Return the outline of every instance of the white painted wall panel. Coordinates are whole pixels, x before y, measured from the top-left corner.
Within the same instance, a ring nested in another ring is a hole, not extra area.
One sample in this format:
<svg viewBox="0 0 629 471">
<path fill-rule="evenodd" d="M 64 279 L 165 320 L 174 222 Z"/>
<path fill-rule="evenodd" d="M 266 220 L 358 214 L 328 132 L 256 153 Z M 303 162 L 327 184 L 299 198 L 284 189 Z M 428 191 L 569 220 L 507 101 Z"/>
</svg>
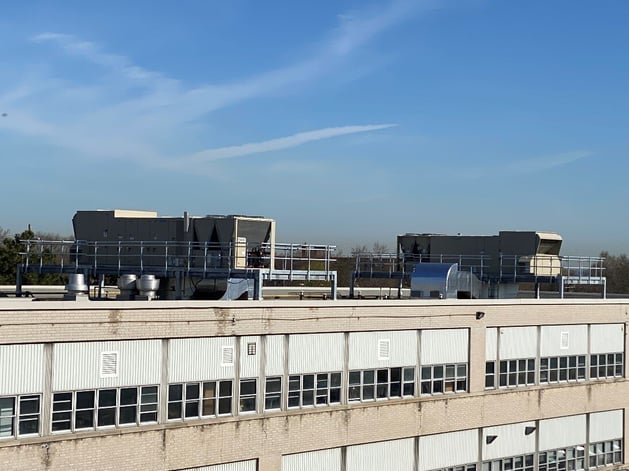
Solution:
<svg viewBox="0 0 629 471">
<path fill-rule="evenodd" d="M 245 378 L 258 377 L 260 372 L 260 357 L 261 353 L 260 344 L 260 336 L 246 336 L 240 338 L 240 377 Z M 248 344 L 255 344 L 255 355 L 248 355 Z"/>
<path fill-rule="evenodd" d="M 532 326 L 528 327 L 518 327 L 500 328 L 500 359 L 506 359 L 535 358 L 537 354 L 537 327 Z"/>
<path fill-rule="evenodd" d="M 5 395 L 35 393 L 43 392 L 44 386 L 45 365 L 44 356 L 44 348 L 43 344 L 24 344 L 20 345 L 4 345 L 0 346 L 0 395 Z"/>
<path fill-rule="evenodd" d="M 346 460 L 346 471 L 394 471 L 413 471 L 414 467 L 414 438 L 366 444 L 347 447 Z"/>
<path fill-rule="evenodd" d="M 486 361 L 495 361 L 497 358 L 497 328 L 487 328 L 485 335 L 485 341 L 486 345 L 485 350 L 485 355 Z"/>
<path fill-rule="evenodd" d="M 624 324 L 594 324 L 590 326 L 590 350 L 592 354 L 605 353 L 625 352 L 624 344 L 625 340 L 624 335 Z"/>
<path fill-rule="evenodd" d="M 484 428 L 482 439 L 482 460 L 487 460 L 523 454 L 535 453 L 535 440 L 536 434 L 525 435 L 525 427 L 530 426 L 535 428 L 535 422 L 525 422 L 500 426 Z M 491 435 L 496 435 L 497 437 L 491 444 L 487 444 L 486 437 Z"/>
<path fill-rule="evenodd" d="M 469 337 L 467 329 L 442 329 L 440 330 L 423 330 L 421 333 L 421 363 L 425 365 L 447 363 L 459 363 L 468 362 L 468 349 Z"/>
<path fill-rule="evenodd" d="M 562 417 L 553 419 L 541 420 L 539 423 L 539 451 L 550 450 L 569 446 L 580 445 L 586 444 L 586 415 L 577 415 L 579 416 Z"/>
<path fill-rule="evenodd" d="M 185 471 L 256 471 L 257 467 L 257 460 L 251 460 L 247 461 L 243 461 L 224 464 L 207 466 L 195 468 L 186 468 Z"/>
<path fill-rule="evenodd" d="M 168 382 L 177 382 L 224 379 L 232 379 L 235 375 L 234 365 L 229 366 L 223 364 L 223 347 L 231 347 L 235 349 L 235 337 L 213 337 L 210 338 L 171 339 L 169 347 L 169 361 Z M 235 351 L 233 357 L 235 362 L 236 356 Z"/>
<path fill-rule="evenodd" d="M 282 456 L 281 471 L 341 471 L 341 464 L 342 457 L 340 448 L 329 449 L 311 452 L 288 455 Z"/>
<path fill-rule="evenodd" d="M 390 367 L 413 366 L 417 364 L 417 331 L 367 332 L 349 333 L 349 369 L 364 369 L 380 367 Z M 379 359 L 379 340 L 389 340 L 389 360 Z"/>
<path fill-rule="evenodd" d="M 590 434 L 589 439 L 590 443 L 598 442 L 612 439 L 623 438 L 623 409 L 590 414 Z"/>
<path fill-rule="evenodd" d="M 332 333 L 330 334 L 317 334 L 289 335 L 289 373 L 293 374 L 319 372 L 334 371 L 341 371 L 343 368 L 344 344 L 344 333 Z"/>
<path fill-rule="evenodd" d="M 270 336 L 266 336 L 265 369 L 266 376 L 284 375 L 284 335 L 272 335 Z"/>
<path fill-rule="evenodd" d="M 478 462 L 478 429 L 469 430 L 447 433 L 419 437 L 419 471 L 425 471 L 472 463 Z"/>
<path fill-rule="evenodd" d="M 582 354 L 586 354 L 588 346 L 587 343 L 587 325 L 565 325 L 563 326 L 542 326 L 541 331 L 541 356 L 562 356 Z M 566 339 L 567 332 L 567 349 L 563 344 Z"/>
<path fill-rule="evenodd" d="M 113 387 L 160 383 L 161 359 L 161 340 L 143 340 L 138 341 L 62 343 L 53 345 L 53 375 L 52 386 L 54 391 Z M 118 374 L 114 377 L 101 377 L 101 352 L 118 352 Z"/>
</svg>

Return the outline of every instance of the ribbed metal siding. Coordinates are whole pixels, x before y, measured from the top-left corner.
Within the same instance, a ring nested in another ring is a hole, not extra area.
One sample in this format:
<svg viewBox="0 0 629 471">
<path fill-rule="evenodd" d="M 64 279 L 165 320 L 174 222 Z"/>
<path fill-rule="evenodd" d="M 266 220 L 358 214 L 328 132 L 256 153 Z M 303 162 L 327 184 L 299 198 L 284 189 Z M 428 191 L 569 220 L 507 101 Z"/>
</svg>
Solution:
<svg viewBox="0 0 629 471">
<path fill-rule="evenodd" d="M 260 336 L 247 336 L 240 339 L 240 377 L 245 378 L 258 377 L 260 369 Z M 248 344 L 255 344 L 255 355 L 248 355 Z"/>
<path fill-rule="evenodd" d="M 468 362 L 468 329 L 443 329 L 441 330 L 425 330 L 421 332 L 421 362 L 425 365 L 447 363 L 459 363 Z"/>
<path fill-rule="evenodd" d="M 363 369 L 379 367 L 394 367 L 414 365 L 417 363 L 417 331 L 369 332 L 349 333 L 349 369 Z M 389 360 L 379 360 L 379 353 L 378 344 L 380 340 L 389 340 Z"/>
<path fill-rule="evenodd" d="M 469 430 L 419 437 L 419 471 L 425 471 L 478 462 L 478 429 Z"/>
<path fill-rule="evenodd" d="M 266 376 L 282 375 L 284 372 L 284 335 L 272 335 L 266 337 L 265 368 L 265 372 Z"/>
<path fill-rule="evenodd" d="M 562 356 L 582 354 L 587 354 L 587 325 L 565 325 L 563 326 L 542 326 L 541 331 L 541 356 Z M 568 348 L 562 348 L 562 334 L 568 333 Z"/>
<path fill-rule="evenodd" d="M 413 471 L 414 465 L 414 439 L 402 439 L 347 447 L 346 466 L 346 471 L 394 471 Z"/>
<path fill-rule="evenodd" d="M 590 434 L 589 439 L 590 443 L 598 442 L 612 439 L 623 438 L 623 410 L 616 410 L 610 411 L 590 414 Z"/>
<path fill-rule="evenodd" d="M 44 348 L 43 344 L 24 344 L 22 345 L 6 345 L 0 346 L 0 395 L 22 394 L 43 392 L 44 386 L 45 365 L 44 358 Z"/>
<path fill-rule="evenodd" d="M 590 349 L 591 353 L 603 353 L 624 352 L 624 324 L 595 324 L 590 326 Z"/>
<path fill-rule="evenodd" d="M 341 371 L 343 367 L 344 337 L 342 333 L 335 333 L 331 334 L 319 334 L 289 335 L 289 374 L 334 371 Z"/>
<path fill-rule="evenodd" d="M 556 449 L 568 446 L 581 445 L 586 443 L 586 415 L 577 415 L 579 416 L 562 417 L 553 419 L 541 420 L 539 423 L 539 447 L 540 451 Z"/>
<path fill-rule="evenodd" d="M 235 348 L 235 337 L 213 337 L 211 338 L 177 339 L 170 340 L 169 353 L 169 363 L 168 382 L 174 382 L 197 381 L 215 379 L 234 379 L 235 371 L 234 365 L 228 366 L 222 366 L 223 347 L 230 347 Z M 234 361 L 236 356 L 234 351 Z"/>
<path fill-rule="evenodd" d="M 500 328 L 500 359 L 536 358 L 537 352 L 537 327 L 532 326 L 530 327 L 518 327 Z"/>
<path fill-rule="evenodd" d="M 486 341 L 485 353 L 486 361 L 491 361 L 497 359 L 497 328 L 487 328 L 486 331 L 485 343 Z"/>
<path fill-rule="evenodd" d="M 161 340 L 145 340 L 139 341 L 64 343 L 53 345 L 53 378 L 52 385 L 54 391 L 100 388 L 160 383 L 161 359 Z M 101 378 L 101 352 L 118 352 L 117 364 L 118 376 Z"/>
<path fill-rule="evenodd" d="M 482 460 L 488 460 L 535 452 L 535 440 L 536 434 L 525 435 L 526 426 L 535 427 L 535 422 L 524 422 L 522 423 L 512 424 L 487 428 L 483 429 L 482 444 Z M 486 438 L 489 434 L 498 436 L 491 444 L 486 444 Z"/>
<path fill-rule="evenodd" d="M 342 457 L 340 448 L 329 449 L 311 452 L 282 456 L 281 471 L 341 471 L 341 463 Z"/>
<path fill-rule="evenodd" d="M 202 467 L 194 468 L 186 468 L 185 471 L 256 471 L 257 467 L 257 460 L 251 460 L 247 461 L 243 461 L 230 463 L 226 464 L 214 465 Z"/>
</svg>

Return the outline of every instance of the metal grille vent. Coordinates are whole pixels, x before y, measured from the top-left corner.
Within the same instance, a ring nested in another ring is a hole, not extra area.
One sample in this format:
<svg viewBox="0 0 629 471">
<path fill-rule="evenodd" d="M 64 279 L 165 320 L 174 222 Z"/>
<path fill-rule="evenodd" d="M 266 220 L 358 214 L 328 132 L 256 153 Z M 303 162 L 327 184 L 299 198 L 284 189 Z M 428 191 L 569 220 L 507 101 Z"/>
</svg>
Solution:
<svg viewBox="0 0 629 471">
<path fill-rule="evenodd" d="M 118 377 L 118 352 L 101 352 L 101 362 L 100 375 L 102 378 L 111 377 Z"/>
<path fill-rule="evenodd" d="M 222 366 L 232 366 L 234 362 L 234 348 L 231 346 L 223 346 L 222 349 Z"/>
<path fill-rule="evenodd" d="M 561 332 L 560 339 L 560 348 L 563 349 L 568 349 L 569 347 L 569 332 Z"/>
<path fill-rule="evenodd" d="M 380 339 L 382 340 L 378 340 L 378 359 L 381 360 L 389 360 L 390 356 L 390 339 Z"/>
</svg>

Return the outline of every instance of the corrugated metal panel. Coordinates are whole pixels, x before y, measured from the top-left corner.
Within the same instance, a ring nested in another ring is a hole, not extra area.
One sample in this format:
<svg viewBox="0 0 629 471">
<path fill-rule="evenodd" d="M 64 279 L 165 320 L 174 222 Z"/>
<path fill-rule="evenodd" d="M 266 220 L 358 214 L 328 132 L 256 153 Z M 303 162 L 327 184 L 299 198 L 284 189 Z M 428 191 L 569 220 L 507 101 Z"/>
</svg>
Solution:
<svg viewBox="0 0 629 471">
<path fill-rule="evenodd" d="M 441 330 L 423 330 L 421 333 L 421 363 L 425 365 L 447 363 L 459 363 L 468 362 L 468 346 L 469 338 L 467 329 L 443 329 Z"/>
<path fill-rule="evenodd" d="M 282 456 L 282 460 L 281 471 L 341 471 L 341 464 L 342 457 L 340 448 L 329 449 L 311 452 Z"/>
<path fill-rule="evenodd" d="M 395 367 L 416 365 L 417 361 L 417 331 L 367 332 L 349 333 L 349 369 L 363 369 L 379 367 Z M 388 359 L 380 359 L 379 340 L 389 340 L 389 354 Z"/>
<path fill-rule="evenodd" d="M 140 341 L 63 343 L 53 345 L 53 377 L 52 386 L 54 391 L 125 386 L 160 383 L 161 359 L 161 340 L 144 340 Z M 118 352 L 117 359 L 117 374 L 113 376 L 101 377 L 101 356 L 102 352 Z"/>
<path fill-rule="evenodd" d="M 500 328 L 500 359 L 536 358 L 537 352 L 537 327 L 532 326 L 530 327 L 518 327 Z"/>
<path fill-rule="evenodd" d="M 366 444 L 347 447 L 346 462 L 346 471 L 381 471 L 385 470 L 406 471 L 413 471 L 414 467 L 414 438 Z"/>
<path fill-rule="evenodd" d="M 539 447 L 540 451 L 556 449 L 568 446 L 581 445 L 586 443 L 586 415 L 577 415 L 579 416 L 562 417 L 553 419 L 541 420 L 539 423 Z"/>
<path fill-rule="evenodd" d="M 273 335 L 271 336 L 266 336 L 265 368 L 265 375 L 267 376 L 284 375 L 284 335 Z"/>
<path fill-rule="evenodd" d="M 487 428 L 483 429 L 482 444 L 482 460 L 488 460 L 535 452 L 535 441 L 536 433 L 525 434 L 526 426 L 535 427 L 535 422 L 524 422 L 522 423 L 512 424 Z M 495 435 L 496 439 L 491 443 L 487 444 L 486 437 Z"/>
<path fill-rule="evenodd" d="M 497 328 L 486 328 L 486 336 L 485 340 L 486 345 L 485 352 L 486 361 L 491 361 L 497 359 Z"/>
<path fill-rule="evenodd" d="M 251 460 L 247 461 L 243 461 L 224 464 L 207 466 L 195 468 L 185 468 L 185 471 L 256 471 L 257 467 L 257 460 Z"/>
<path fill-rule="evenodd" d="M 605 353 L 624 352 L 625 348 L 624 347 L 624 324 L 594 324 L 590 326 L 590 349 L 591 353 Z"/>
<path fill-rule="evenodd" d="M 419 437 L 419 471 L 425 471 L 478 462 L 478 429 L 469 430 Z"/>
<path fill-rule="evenodd" d="M 224 348 L 235 348 L 235 337 L 213 337 L 211 338 L 176 339 L 170 340 L 169 351 L 169 382 L 197 381 L 215 379 L 230 379 L 235 377 L 235 369 L 233 364 L 229 365 L 223 363 Z"/>
<path fill-rule="evenodd" d="M 336 371 L 341 371 L 343 367 L 344 337 L 343 333 L 334 333 L 330 334 L 319 334 L 289 335 L 289 374 L 302 373 Z"/>
<path fill-rule="evenodd" d="M 43 392 L 45 371 L 44 348 L 43 344 L 24 344 L 22 345 L 6 345 L 0 346 L 0 395 L 34 393 Z"/>
<path fill-rule="evenodd" d="M 541 356 L 562 356 L 582 354 L 586 354 L 588 346 L 587 343 L 587 325 L 565 325 L 563 326 L 542 326 L 541 331 Z"/>
<path fill-rule="evenodd" d="M 589 439 L 590 443 L 598 442 L 612 439 L 623 438 L 623 410 L 616 410 L 610 411 L 590 414 L 590 434 Z"/>
<path fill-rule="evenodd" d="M 243 378 L 259 377 L 260 367 L 260 336 L 247 336 L 245 337 L 241 337 L 240 342 L 240 377 Z"/>
</svg>

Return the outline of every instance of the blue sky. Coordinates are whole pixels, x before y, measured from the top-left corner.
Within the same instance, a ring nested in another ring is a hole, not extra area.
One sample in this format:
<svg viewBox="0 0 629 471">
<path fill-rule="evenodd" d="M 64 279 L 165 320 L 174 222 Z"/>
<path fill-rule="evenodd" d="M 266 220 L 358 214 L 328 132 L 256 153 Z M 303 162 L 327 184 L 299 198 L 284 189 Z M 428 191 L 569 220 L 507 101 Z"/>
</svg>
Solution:
<svg viewBox="0 0 629 471">
<path fill-rule="evenodd" d="M 0 227 L 18 231 L 30 223 L 37 230 L 71 233 L 71 217 L 77 209 L 148 209 L 164 215 L 243 214 L 262 215 L 277 219 L 279 242 L 335 243 L 344 248 L 380 241 L 394 250 L 396 234 L 407 232 L 493 234 L 505 229 L 548 230 L 563 234 L 565 254 L 628 253 L 627 232 L 629 117 L 628 1 L 381 0 L 300 2 L 279 0 L 85 2 L 5 1 L 0 18 L 0 114 L 0 153 L 2 164 Z"/>
</svg>

